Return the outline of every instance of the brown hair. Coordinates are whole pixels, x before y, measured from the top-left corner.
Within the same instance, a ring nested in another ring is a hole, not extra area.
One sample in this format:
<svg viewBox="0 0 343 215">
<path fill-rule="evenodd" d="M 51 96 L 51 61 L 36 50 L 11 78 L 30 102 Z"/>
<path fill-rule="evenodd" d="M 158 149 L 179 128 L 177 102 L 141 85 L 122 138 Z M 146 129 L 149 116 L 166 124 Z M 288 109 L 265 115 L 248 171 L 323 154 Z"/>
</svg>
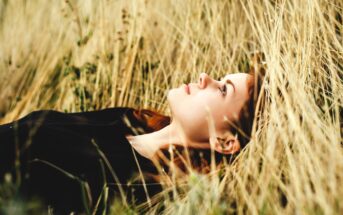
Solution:
<svg viewBox="0 0 343 215">
<path fill-rule="evenodd" d="M 250 140 L 256 108 L 259 96 L 261 93 L 261 88 L 265 73 L 265 68 L 262 62 L 262 55 L 259 52 L 252 57 L 251 65 L 248 72 L 254 78 L 247 79 L 247 84 L 249 88 L 250 99 L 244 105 L 238 120 L 230 125 L 230 131 L 234 134 L 236 134 L 241 146 L 241 150 L 247 145 Z M 173 146 L 172 151 L 165 149 L 160 150 L 157 154 L 160 163 L 163 168 L 169 170 L 170 168 L 170 161 L 186 174 L 188 167 L 203 173 L 210 171 L 211 154 L 211 150 L 207 149 L 189 148 L 191 147 L 185 148 L 181 146 Z M 161 114 L 155 111 L 144 109 L 140 110 L 134 110 L 134 117 L 145 125 L 147 132 L 157 131 L 170 124 L 170 117 Z M 225 155 L 214 151 L 215 164 L 219 164 L 224 160 L 229 163 L 232 162 L 239 152 L 232 155 Z"/>
<path fill-rule="evenodd" d="M 265 103 L 260 101 L 260 107 L 257 106 L 258 100 L 260 96 L 261 101 L 265 100 L 265 91 L 261 90 L 266 71 L 266 68 L 263 62 L 263 56 L 260 52 L 253 54 L 250 64 L 251 65 L 248 72 L 253 78 L 247 80 L 247 84 L 249 89 L 250 98 L 243 107 L 239 118 L 234 124 L 231 128 L 231 132 L 237 134 L 240 145 L 242 150 L 250 140 L 250 138 L 253 126 L 254 119 L 255 117 L 259 118 L 259 114 L 255 113 L 257 109 L 261 110 L 263 109 L 262 105 Z"/>
</svg>

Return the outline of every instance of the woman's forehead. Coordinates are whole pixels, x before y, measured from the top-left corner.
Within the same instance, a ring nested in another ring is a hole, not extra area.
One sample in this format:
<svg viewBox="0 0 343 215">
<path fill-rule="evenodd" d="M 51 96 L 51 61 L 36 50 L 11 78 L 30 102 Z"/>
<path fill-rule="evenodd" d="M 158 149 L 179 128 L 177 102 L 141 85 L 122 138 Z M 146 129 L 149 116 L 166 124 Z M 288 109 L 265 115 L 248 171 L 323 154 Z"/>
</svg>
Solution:
<svg viewBox="0 0 343 215">
<path fill-rule="evenodd" d="M 239 89 L 237 90 L 242 92 L 240 93 L 246 94 L 250 90 L 253 85 L 254 81 L 253 80 L 253 76 L 249 74 L 245 73 L 236 73 L 232 74 L 228 74 L 222 79 L 225 81 L 229 79 L 232 82 L 237 86 L 235 87 Z"/>
<path fill-rule="evenodd" d="M 223 78 L 225 82 L 228 79 L 233 82 L 236 82 L 238 84 L 243 84 L 247 86 L 249 89 L 253 82 L 253 76 L 249 74 L 245 73 L 236 73 L 232 74 L 228 74 Z"/>
<path fill-rule="evenodd" d="M 225 75 L 224 79 L 232 79 L 245 81 L 249 78 L 252 77 L 252 76 L 246 73 L 236 73 L 232 74 L 229 74 Z"/>
</svg>

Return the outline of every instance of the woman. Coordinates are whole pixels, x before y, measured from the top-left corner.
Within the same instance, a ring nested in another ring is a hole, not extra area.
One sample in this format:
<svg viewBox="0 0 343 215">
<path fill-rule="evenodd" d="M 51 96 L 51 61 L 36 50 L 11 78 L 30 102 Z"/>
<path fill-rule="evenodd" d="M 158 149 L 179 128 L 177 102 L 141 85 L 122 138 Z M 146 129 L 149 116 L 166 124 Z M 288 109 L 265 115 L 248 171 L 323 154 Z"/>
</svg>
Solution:
<svg viewBox="0 0 343 215">
<path fill-rule="evenodd" d="M 182 158 L 183 152 L 190 152 L 190 166 L 204 168 L 203 161 L 208 163 L 210 159 L 209 153 L 213 148 L 217 161 L 237 153 L 248 142 L 256 100 L 255 92 L 259 92 L 260 82 L 255 81 L 254 74 L 239 73 L 227 75 L 220 80 L 215 80 L 203 72 L 196 83 L 191 83 L 169 91 L 168 99 L 173 119 L 148 110 L 135 110 L 131 108 L 110 108 L 98 111 L 75 113 L 64 113 L 48 110 L 36 111 L 19 120 L 0 126 L 0 179 L 2 183 L 5 176 L 12 175 L 13 179 L 19 186 L 19 194 L 21 198 L 38 198 L 46 205 L 50 205 L 56 213 L 91 211 L 108 205 L 107 194 L 110 200 L 117 196 L 132 204 L 149 200 L 151 196 L 161 190 L 161 184 L 153 183 L 156 175 L 161 173 L 160 163 L 164 172 L 168 172 L 169 162 L 171 155 L 168 150 L 172 146 L 184 149 L 179 158 Z M 185 171 L 185 163 L 181 164 L 180 159 L 178 165 Z"/>
</svg>

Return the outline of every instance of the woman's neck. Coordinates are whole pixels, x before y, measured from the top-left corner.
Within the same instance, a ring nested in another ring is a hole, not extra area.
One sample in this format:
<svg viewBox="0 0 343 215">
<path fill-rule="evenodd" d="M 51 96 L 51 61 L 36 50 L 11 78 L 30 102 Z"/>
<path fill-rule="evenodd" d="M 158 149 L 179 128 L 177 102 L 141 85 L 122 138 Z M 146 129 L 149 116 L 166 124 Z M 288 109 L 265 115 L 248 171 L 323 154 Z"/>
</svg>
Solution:
<svg viewBox="0 0 343 215">
<path fill-rule="evenodd" d="M 151 133 L 140 135 L 132 136 L 130 135 L 126 136 L 129 141 L 134 149 L 143 156 L 149 159 L 152 159 L 156 152 L 160 149 L 167 148 L 172 144 L 174 145 L 182 143 L 182 138 L 179 134 L 181 133 L 177 131 L 177 126 L 172 123 L 167 126 L 163 128 L 162 129 Z"/>
</svg>

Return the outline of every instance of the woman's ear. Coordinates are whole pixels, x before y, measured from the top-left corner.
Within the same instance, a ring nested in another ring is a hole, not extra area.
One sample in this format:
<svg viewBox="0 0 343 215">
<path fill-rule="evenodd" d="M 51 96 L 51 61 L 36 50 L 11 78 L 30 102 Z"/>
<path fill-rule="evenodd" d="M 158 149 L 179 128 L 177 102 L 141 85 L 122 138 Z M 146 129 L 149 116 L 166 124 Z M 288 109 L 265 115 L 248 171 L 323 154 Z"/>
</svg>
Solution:
<svg viewBox="0 0 343 215">
<path fill-rule="evenodd" d="M 214 145 L 214 149 L 218 152 L 224 154 L 233 154 L 239 151 L 240 149 L 240 143 L 238 139 L 237 140 L 237 136 L 238 135 L 234 136 L 231 134 L 227 134 L 229 135 L 225 138 L 223 138 L 217 137 L 215 142 Z"/>
</svg>

